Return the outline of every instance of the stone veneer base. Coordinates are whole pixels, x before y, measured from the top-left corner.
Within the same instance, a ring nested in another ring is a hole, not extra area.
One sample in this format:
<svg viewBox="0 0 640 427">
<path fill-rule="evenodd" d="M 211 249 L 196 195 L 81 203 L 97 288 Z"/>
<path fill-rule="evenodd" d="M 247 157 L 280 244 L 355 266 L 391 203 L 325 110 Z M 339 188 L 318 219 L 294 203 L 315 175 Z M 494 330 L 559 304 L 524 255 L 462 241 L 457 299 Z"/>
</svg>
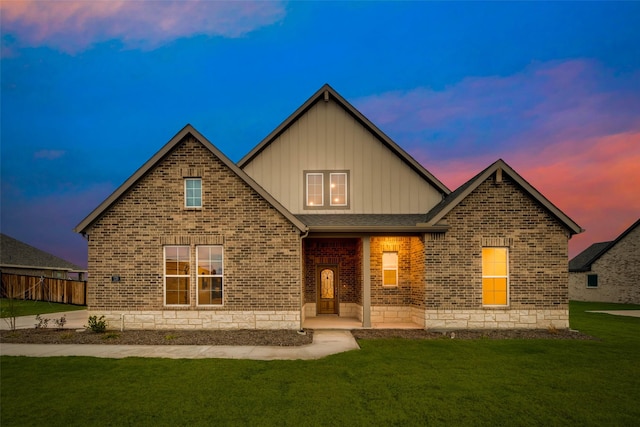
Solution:
<svg viewBox="0 0 640 427">
<path fill-rule="evenodd" d="M 471 310 L 452 310 L 448 309 L 432 310 L 424 310 L 426 329 L 431 330 L 466 329 L 545 329 L 551 327 L 559 329 L 569 329 L 569 310 L 547 310 L 541 309 L 535 310 L 499 309 Z"/>
<path fill-rule="evenodd" d="M 165 330 L 228 330 L 251 329 L 265 330 L 282 329 L 297 330 L 300 326 L 300 311 L 215 311 L 177 310 L 140 311 L 122 310 L 90 310 L 89 315 L 104 316 L 108 323 L 108 330 L 146 330 L 150 329 Z"/>
</svg>

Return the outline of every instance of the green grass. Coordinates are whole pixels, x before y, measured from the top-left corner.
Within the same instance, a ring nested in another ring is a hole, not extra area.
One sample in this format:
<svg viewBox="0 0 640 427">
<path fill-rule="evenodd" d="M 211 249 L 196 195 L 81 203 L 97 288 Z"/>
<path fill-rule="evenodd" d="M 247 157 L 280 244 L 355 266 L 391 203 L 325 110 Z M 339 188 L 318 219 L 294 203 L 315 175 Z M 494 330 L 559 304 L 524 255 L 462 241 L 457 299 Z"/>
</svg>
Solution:
<svg viewBox="0 0 640 427">
<path fill-rule="evenodd" d="M 429 341 L 371 340 L 361 342 L 362 349 L 313 361 L 173 360 L 131 358 L 119 360 L 80 357 L 42 358 L 2 357 L 1 376 L 2 426 L 23 425 L 112 425 L 116 426 L 213 425 L 350 425 L 355 426 L 386 425 L 540 425 L 623 426 L 637 425 L 640 415 L 640 319 L 585 312 L 600 309 L 620 309 L 619 305 L 571 303 L 571 327 L 600 338 L 594 341 L 498 340 L 465 341 L 446 339 Z"/>
<path fill-rule="evenodd" d="M 13 300 L 16 317 L 21 316 L 62 312 L 81 310 L 88 308 L 85 306 L 38 301 L 22 300 Z M 0 300 L 0 318 L 10 317 L 9 308 L 11 303 L 8 299 L 2 298 Z"/>
</svg>

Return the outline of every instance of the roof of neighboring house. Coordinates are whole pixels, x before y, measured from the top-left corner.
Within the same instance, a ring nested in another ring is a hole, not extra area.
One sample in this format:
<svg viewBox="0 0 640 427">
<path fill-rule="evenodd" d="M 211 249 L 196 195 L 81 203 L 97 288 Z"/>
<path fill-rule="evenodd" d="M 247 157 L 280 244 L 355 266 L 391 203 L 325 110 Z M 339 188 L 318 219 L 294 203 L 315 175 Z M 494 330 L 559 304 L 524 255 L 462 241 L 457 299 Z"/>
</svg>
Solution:
<svg viewBox="0 0 640 427">
<path fill-rule="evenodd" d="M 106 199 L 84 219 L 77 225 L 74 231 L 84 233 L 91 224 L 95 221 L 111 206 L 118 200 L 135 184 L 141 179 L 175 147 L 186 137 L 190 135 L 196 139 L 239 177 L 243 181 L 259 194 L 294 225 L 301 231 L 306 231 L 306 226 L 301 222 L 266 191 L 261 187 L 192 126 L 188 124 L 180 131 Z"/>
<path fill-rule="evenodd" d="M 640 225 L 640 219 L 639 219 L 619 235 L 614 241 L 595 243 L 590 246 L 572 259 L 569 263 L 569 272 L 581 272 L 590 271 L 593 263 L 617 244 L 621 240 L 637 227 Z"/>
<path fill-rule="evenodd" d="M 410 167 L 424 179 L 445 195 L 451 192 L 446 186 L 378 128 L 361 113 L 340 95 L 329 85 L 325 84 L 302 105 L 273 131 L 265 138 L 252 150 L 238 162 L 238 166 L 242 168 L 250 162 L 263 150 L 284 132 L 313 106 L 319 101 L 324 100 L 332 99 L 358 122 L 362 125 Z"/>
<path fill-rule="evenodd" d="M 444 231 L 449 227 L 437 226 L 425 226 L 425 214 L 328 214 L 318 215 L 310 214 L 306 215 L 302 215 L 296 215 L 297 218 L 308 226 L 310 232 L 373 232 L 377 231 L 396 232 L 415 232 Z"/>
<path fill-rule="evenodd" d="M 81 272 L 86 271 L 86 269 L 58 257 L 42 250 L 36 248 L 4 234 L 0 234 L 0 266 L 5 267 L 54 270 Z"/>
<path fill-rule="evenodd" d="M 430 211 L 427 214 L 425 221 L 427 225 L 434 226 L 441 220 L 456 206 L 491 176 L 499 171 L 506 174 L 514 181 L 532 198 L 543 206 L 554 216 L 569 230 L 571 234 L 578 234 L 584 231 L 581 227 L 554 205 L 514 170 L 503 160 L 499 159 L 451 193 Z"/>
</svg>

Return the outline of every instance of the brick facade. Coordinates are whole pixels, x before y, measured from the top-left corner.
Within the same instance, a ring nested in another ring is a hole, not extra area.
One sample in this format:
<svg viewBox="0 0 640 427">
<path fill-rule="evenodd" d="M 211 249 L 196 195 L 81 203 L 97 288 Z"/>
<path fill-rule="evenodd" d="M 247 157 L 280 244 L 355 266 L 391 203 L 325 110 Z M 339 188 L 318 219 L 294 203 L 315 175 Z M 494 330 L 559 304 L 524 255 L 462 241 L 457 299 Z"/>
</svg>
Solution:
<svg viewBox="0 0 640 427">
<path fill-rule="evenodd" d="M 636 226 L 605 253 L 596 260 L 591 266 L 591 272 L 569 272 L 569 294 L 571 299 L 582 301 L 591 301 L 640 304 L 640 226 Z M 598 286 L 594 288 L 587 288 L 587 278 L 588 274 L 596 274 L 598 278 Z"/>
<path fill-rule="evenodd" d="M 568 327 L 568 286 L 567 259 L 568 233 L 558 221 L 530 197 L 512 180 L 505 175 L 499 183 L 492 174 L 443 218 L 450 227 L 446 233 L 434 233 L 425 235 L 425 263 L 426 279 L 425 300 L 427 328 L 538 327 L 552 326 L 563 328 Z M 483 307 L 482 296 L 482 248 L 490 246 L 508 247 L 509 261 L 508 307 Z M 497 316 L 505 323 L 497 323 Z"/>
<path fill-rule="evenodd" d="M 285 217 L 192 136 L 188 135 L 107 210 L 87 229 L 89 254 L 88 306 L 92 314 L 106 314 L 117 323 L 121 313 L 135 313 L 134 324 L 145 328 L 166 327 L 168 318 L 205 319 L 191 323 L 211 328 L 233 324 L 246 326 L 264 320 L 263 326 L 298 328 L 301 299 L 300 244 L 299 231 Z M 221 244 L 224 251 L 224 298 L 222 306 L 196 306 L 195 249 L 197 245 Z M 186 307 L 164 306 L 163 249 L 164 245 L 188 245 L 191 249 L 190 304 Z M 202 209 L 188 209 L 184 208 L 184 179 L 188 176 L 202 177 Z M 120 281 L 112 281 L 112 276 L 119 276 Z M 216 312 L 205 315 L 197 312 Z"/>
</svg>

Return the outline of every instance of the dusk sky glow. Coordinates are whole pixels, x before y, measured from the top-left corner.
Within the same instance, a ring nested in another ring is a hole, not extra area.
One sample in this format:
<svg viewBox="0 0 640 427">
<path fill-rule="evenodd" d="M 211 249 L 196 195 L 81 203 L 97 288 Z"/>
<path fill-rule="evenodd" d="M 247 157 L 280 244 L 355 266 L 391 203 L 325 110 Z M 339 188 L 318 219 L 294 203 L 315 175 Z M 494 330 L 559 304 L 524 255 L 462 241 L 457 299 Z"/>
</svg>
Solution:
<svg viewBox="0 0 640 427">
<path fill-rule="evenodd" d="M 551 201 L 587 231 L 570 240 L 570 257 L 595 242 L 613 240 L 640 216 L 640 2 L 435 2 L 318 2 L 110 1 L 4 1 L 0 2 L 1 46 L 0 138 L 1 150 L 1 232 L 86 267 L 87 242 L 72 229 L 182 128 L 190 123 L 231 159 L 237 162 L 326 82 L 338 92 L 452 190 L 501 157 Z"/>
</svg>

